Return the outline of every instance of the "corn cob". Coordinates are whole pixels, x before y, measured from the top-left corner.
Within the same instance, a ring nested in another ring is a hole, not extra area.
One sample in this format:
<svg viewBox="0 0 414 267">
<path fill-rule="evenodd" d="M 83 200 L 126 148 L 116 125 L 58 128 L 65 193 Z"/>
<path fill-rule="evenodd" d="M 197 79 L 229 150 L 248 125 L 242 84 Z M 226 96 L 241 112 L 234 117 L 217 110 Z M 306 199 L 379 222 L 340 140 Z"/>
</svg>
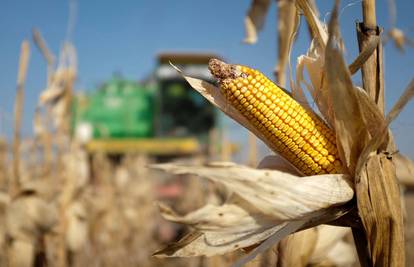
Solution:
<svg viewBox="0 0 414 267">
<path fill-rule="evenodd" d="M 261 133 L 265 136 L 268 145 L 276 152 L 288 160 L 299 170 L 306 175 L 313 175 L 329 173 L 339 173 L 343 171 L 336 146 L 335 133 L 313 112 L 304 108 L 288 94 L 258 71 L 245 66 L 227 64 L 216 59 L 211 59 L 209 63 L 209 69 L 214 76 L 219 79 L 220 88 L 229 103 L 234 107 Z"/>
</svg>

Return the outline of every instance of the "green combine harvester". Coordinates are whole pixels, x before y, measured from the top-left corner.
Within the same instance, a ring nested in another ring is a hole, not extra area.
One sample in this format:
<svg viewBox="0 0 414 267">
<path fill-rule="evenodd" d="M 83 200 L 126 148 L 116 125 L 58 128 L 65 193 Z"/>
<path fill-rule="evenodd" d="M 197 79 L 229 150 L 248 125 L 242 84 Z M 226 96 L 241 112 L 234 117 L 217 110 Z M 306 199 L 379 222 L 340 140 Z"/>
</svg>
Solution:
<svg viewBox="0 0 414 267">
<path fill-rule="evenodd" d="M 189 86 L 187 82 L 168 63 L 172 62 L 189 75 L 207 80 L 212 80 L 207 67 L 208 60 L 217 55 L 199 54 L 159 54 L 156 71 L 143 83 L 126 80 L 115 76 L 95 91 L 87 95 L 80 95 L 75 98 L 73 112 L 73 122 L 74 136 L 83 142 L 89 152 L 104 152 L 109 154 L 120 155 L 127 153 L 142 153 L 155 156 L 177 156 L 192 155 L 205 152 L 210 131 L 218 125 L 218 114 L 213 107 L 205 99 Z"/>
</svg>

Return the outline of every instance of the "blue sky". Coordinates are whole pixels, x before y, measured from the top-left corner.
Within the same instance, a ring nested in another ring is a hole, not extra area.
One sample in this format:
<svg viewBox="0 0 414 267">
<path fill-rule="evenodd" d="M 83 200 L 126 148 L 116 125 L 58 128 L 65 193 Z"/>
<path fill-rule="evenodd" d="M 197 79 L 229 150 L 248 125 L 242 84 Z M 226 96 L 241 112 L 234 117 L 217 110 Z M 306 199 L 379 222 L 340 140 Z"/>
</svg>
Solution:
<svg viewBox="0 0 414 267">
<path fill-rule="evenodd" d="M 132 0 L 116 1 L 101 0 L 103 1 L 77 1 L 75 27 L 69 38 L 77 48 L 79 77 L 76 86 L 77 90 L 89 90 L 108 78 L 115 72 L 120 72 L 127 78 L 139 80 L 151 73 L 155 66 L 155 55 L 162 51 L 190 51 L 213 52 L 223 56 L 230 61 L 254 66 L 270 76 L 276 60 L 276 4 L 272 5 L 263 30 L 260 34 L 258 44 L 250 47 L 242 43 L 244 36 L 243 20 L 250 3 L 248 0 L 218 0 L 136 1 Z M 13 117 L 13 108 L 20 43 L 25 38 L 31 38 L 31 30 L 34 26 L 39 29 L 56 55 L 67 35 L 67 26 L 69 1 L 43 0 L 38 1 L 8 0 L 0 0 L 0 113 L 3 117 L 0 130 L 0 134 L 10 136 Z M 385 48 L 386 90 L 386 101 L 388 109 L 395 102 L 402 91 L 414 76 L 414 48 L 408 48 L 404 54 L 397 51 L 392 44 L 387 44 Z M 40 91 L 44 88 L 46 75 L 46 64 L 37 50 L 32 44 L 30 64 L 27 77 L 23 135 L 30 135 L 33 111 Z M 342 11 L 340 21 L 347 49 L 346 59 L 349 63 L 357 55 L 357 50 L 354 24 L 362 18 L 359 1 L 342 1 L 342 7 L 354 3 Z M 414 104 L 410 103 L 392 127 L 401 151 L 414 157 L 414 113 Z M 412 17 L 414 2 L 409 0 L 399 0 L 397 4 L 398 19 L 397 26 L 414 38 L 414 21 Z M 302 28 L 292 54 L 293 58 L 305 52 L 309 44 L 309 39 L 305 27 Z M 377 13 L 379 24 L 388 29 L 389 25 L 388 0 L 378 1 Z M 323 16 L 332 8 L 333 1 L 319 0 L 318 3 Z M 360 83 L 360 76 L 355 76 L 355 82 Z"/>
</svg>

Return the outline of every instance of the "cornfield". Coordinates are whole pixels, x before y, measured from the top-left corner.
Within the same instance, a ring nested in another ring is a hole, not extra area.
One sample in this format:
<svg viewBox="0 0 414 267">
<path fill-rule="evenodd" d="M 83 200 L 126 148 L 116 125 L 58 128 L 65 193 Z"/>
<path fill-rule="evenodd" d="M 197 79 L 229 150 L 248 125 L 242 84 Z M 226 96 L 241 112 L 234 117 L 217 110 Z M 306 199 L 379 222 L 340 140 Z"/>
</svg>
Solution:
<svg viewBox="0 0 414 267">
<path fill-rule="evenodd" d="M 362 6 L 364 20 L 355 26 L 359 53 L 350 64 L 344 60 L 345 47 L 338 21 L 340 14 L 339 1 L 334 1 L 329 20 L 326 24 L 321 20 L 316 2 L 304 0 L 278 0 L 277 45 L 278 60 L 274 70 L 275 82 L 253 66 L 246 66 L 242 63 L 211 59 L 208 65 L 215 84 L 187 74 L 171 61 L 171 67 L 214 107 L 249 131 L 250 154 L 247 164 L 230 162 L 228 147 L 223 147 L 221 153 L 208 153 L 163 162 L 143 153 L 127 153 L 117 158 L 103 152 L 88 152 L 83 142 L 74 137 L 71 128 L 71 110 L 78 70 L 76 45 L 66 41 L 56 57 L 38 30 L 33 30 L 33 41 L 24 40 L 21 44 L 14 110 L 13 133 L 11 141 L 0 139 L 0 266 L 21 267 L 55 266 L 59 267 L 84 266 L 344 266 L 414 266 L 414 212 L 414 162 L 399 152 L 389 125 L 401 112 L 414 95 L 414 80 L 410 82 L 402 95 L 387 113 L 385 112 L 383 51 L 384 35 L 401 50 L 411 43 L 409 38 L 393 24 L 386 34 L 376 21 L 375 0 L 363 0 L 353 4 Z M 47 65 L 47 81 L 37 103 L 33 119 L 33 138 L 22 138 L 21 133 L 26 80 L 31 55 L 37 47 Z M 253 0 L 245 18 L 246 44 L 259 42 L 258 33 L 262 27 L 272 0 Z M 293 60 L 291 54 L 300 25 L 308 27 L 311 39 L 306 53 Z M 181 185 L 177 199 L 165 198 L 159 191 L 162 185 L 173 183 Z M 273 152 L 256 162 L 256 137 Z M 362 74 L 362 86 L 355 85 L 353 77 L 357 72 Z"/>
</svg>

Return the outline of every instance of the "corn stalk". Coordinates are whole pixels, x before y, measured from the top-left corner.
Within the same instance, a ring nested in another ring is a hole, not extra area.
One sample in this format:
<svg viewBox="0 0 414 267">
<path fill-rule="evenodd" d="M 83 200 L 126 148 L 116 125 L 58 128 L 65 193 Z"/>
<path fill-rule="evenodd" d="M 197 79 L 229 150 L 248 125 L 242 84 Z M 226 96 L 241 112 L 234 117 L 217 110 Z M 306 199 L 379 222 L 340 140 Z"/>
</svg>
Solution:
<svg viewBox="0 0 414 267">
<path fill-rule="evenodd" d="M 20 174 L 19 170 L 20 164 L 20 160 L 21 126 L 21 121 L 23 110 L 24 92 L 24 88 L 26 77 L 30 53 L 29 41 L 25 40 L 22 42 L 21 49 L 19 67 L 17 81 L 17 88 L 15 104 L 15 119 L 13 143 L 13 179 L 10 185 L 10 195 L 15 195 L 19 191 L 20 183 Z"/>
<path fill-rule="evenodd" d="M 400 199 L 400 193 L 398 183 L 395 174 L 395 169 L 390 157 L 387 157 L 384 152 L 392 152 L 390 147 L 381 150 L 377 149 L 377 155 L 370 158 L 363 166 L 361 172 L 357 172 L 355 182 L 358 209 L 365 232 L 354 230 L 354 236 L 358 245 L 357 247 L 360 258 L 361 264 L 369 266 L 404 266 L 405 259 L 404 250 L 404 233 Z M 362 72 L 363 86 L 370 97 L 377 105 L 380 111 L 384 112 L 384 86 L 382 49 L 380 41 L 377 48 L 367 60 L 362 67 Z M 364 0 L 362 3 L 363 17 L 363 22 L 357 24 L 357 31 L 359 47 L 361 51 L 365 49 L 371 40 L 380 36 L 382 31 L 377 25 L 375 7 L 375 0 Z M 365 239 L 367 247 L 361 245 Z M 365 237 L 360 236 L 365 233 Z"/>
</svg>

